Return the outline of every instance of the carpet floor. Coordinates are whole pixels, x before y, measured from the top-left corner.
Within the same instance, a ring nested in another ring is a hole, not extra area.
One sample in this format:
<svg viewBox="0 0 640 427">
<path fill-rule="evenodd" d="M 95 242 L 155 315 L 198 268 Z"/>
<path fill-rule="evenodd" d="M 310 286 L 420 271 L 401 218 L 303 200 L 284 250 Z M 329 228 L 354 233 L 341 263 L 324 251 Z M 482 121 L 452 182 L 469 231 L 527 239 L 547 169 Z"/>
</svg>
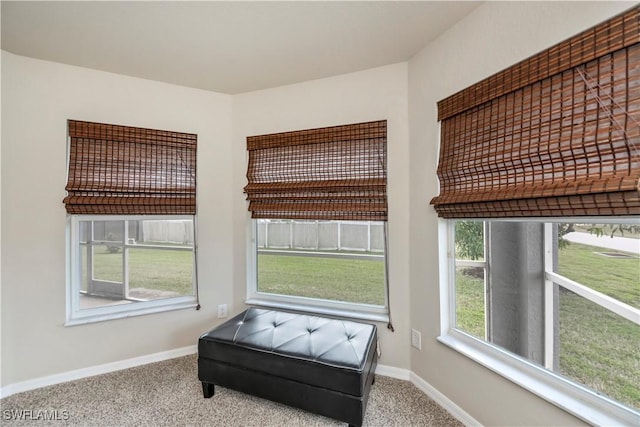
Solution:
<svg viewBox="0 0 640 427">
<path fill-rule="evenodd" d="M 258 426 L 343 426 L 347 424 L 221 387 L 216 387 L 216 394 L 210 399 L 203 399 L 201 385 L 197 378 L 196 356 L 192 355 L 20 393 L 0 400 L 0 424 L 15 426 Z M 462 426 L 460 422 L 409 382 L 378 375 L 371 391 L 364 421 L 365 426 Z M 46 421 L 47 417 L 56 419 Z"/>
</svg>

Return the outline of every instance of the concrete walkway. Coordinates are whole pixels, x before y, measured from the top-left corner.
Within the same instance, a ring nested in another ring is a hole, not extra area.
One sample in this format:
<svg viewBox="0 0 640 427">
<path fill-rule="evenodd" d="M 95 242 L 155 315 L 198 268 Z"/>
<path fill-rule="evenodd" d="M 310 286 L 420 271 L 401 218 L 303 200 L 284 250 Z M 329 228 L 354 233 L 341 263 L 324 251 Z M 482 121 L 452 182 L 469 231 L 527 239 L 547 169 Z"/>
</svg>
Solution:
<svg viewBox="0 0 640 427">
<path fill-rule="evenodd" d="M 605 235 L 600 237 L 588 233 L 580 232 L 571 232 L 564 236 L 565 239 L 571 242 L 588 245 L 627 252 L 635 254 L 640 254 L 640 239 L 631 238 Z"/>
</svg>

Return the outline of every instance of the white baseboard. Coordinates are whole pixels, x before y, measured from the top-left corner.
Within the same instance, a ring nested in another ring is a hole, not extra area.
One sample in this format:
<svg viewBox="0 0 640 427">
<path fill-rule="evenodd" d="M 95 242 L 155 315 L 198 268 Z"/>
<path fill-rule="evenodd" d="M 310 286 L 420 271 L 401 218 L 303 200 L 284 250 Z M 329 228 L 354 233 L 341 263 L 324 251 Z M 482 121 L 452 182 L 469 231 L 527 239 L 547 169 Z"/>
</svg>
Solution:
<svg viewBox="0 0 640 427">
<path fill-rule="evenodd" d="M 379 375 L 390 377 L 406 381 L 410 381 L 410 371 L 405 369 L 398 368 L 390 366 L 378 364 L 375 373 Z"/>
<path fill-rule="evenodd" d="M 8 385 L 0 389 L 0 398 L 4 398 L 14 394 L 38 388 L 125 369 L 197 353 L 197 346 L 193 345 L 176 349 L 128 359 L 71 371 Z M 467 426 L 480 426 L 481 424 L 435 388 L 418 376 L 409 370 L 385 365 L 377 364 L 376 374 L 411 382 L 424 393 L 444 408 L 460 421 Z"/>
<path fill-rule="evenodd" d="M 476 420 L 461 408 L 439 391 L 427 382 L 413 372 L 410 372 L 410 380 L 415 386 L 441 406 L 462 423 L 466 426 L 482 426 L 482 424 Z"/>
<path fill-rule="evenodd" d="M 481 424 L 443 394 L 420 377 L 407 369 L 403 369 L 385 365 L 377 364 L 376 375 L 386 376 L 402 380 L 409 381 L 417 387 L 421 391 L 441 406 L 466 426 L 481 426 Z"/>
<path fill-rule="evenodd" d="M 0 398 L 4 398 L 14 394 L 38 388 L 107 373 L 151 363 L 152 363 L 197 353 L 197 345 L 193 345 L 171 350 L 128 359 L 71 371 L 16 383 L 0 388 Z"/>
</svg>

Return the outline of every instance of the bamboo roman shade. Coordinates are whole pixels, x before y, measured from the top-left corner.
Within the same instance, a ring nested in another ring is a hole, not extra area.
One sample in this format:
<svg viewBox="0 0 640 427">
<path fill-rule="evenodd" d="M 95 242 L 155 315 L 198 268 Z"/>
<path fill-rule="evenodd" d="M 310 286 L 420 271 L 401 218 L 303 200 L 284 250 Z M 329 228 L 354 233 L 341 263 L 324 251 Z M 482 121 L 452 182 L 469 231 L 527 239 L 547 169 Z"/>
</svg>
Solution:
<svg viewBox="0 0 640 427">
<path fill-rule="evenodd" d="M 440 217 L 451 218 L 635 215 L 640 212 L 640 6 L 628 11 L 488 78 L 438 103 L 438 118 L 441 122 L 441 148 L 438 169 L 441 193 L 431 201 Z"/>
<path fill-rule="evenodd" d="M 196 157 L 197 135 L 191 134 L 71 120 L 67 120 L 70 140 L 68 168 L 67 196 L 64 200 L 68 214 L 169 215 L 194 215 L 196 211 Z"/>
<path fill-rule="evenodd" d="M 252 218 L 290 219 L 353 220 L 387 220 L 386 179 L 386 120 L 248 137 L 247 146 L 249 157 L 247 173 L 248 183 L 245 188 Z"/>
</svg>

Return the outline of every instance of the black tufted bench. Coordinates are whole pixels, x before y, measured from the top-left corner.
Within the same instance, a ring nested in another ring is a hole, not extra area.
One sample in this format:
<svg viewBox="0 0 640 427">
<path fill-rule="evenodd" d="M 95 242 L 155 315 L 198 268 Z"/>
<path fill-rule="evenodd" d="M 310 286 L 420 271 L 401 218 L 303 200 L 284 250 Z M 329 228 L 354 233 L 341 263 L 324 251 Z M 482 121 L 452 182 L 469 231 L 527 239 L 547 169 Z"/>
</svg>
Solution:
<svg viewBox="0 0 640 427">
<path fill-rule="evenodd" d="M 374 374 L 377 363 L 377 343 L 376 326 L 361 323 L 254 308 L 250 308 L 200 337 L 198 345 L 198 375 L 203 387 L 204 398 L 214 396 L 214 385 L 218 385 L 258 396 L 343 421 L 355 426 L 362 425 L 370 388 L 374 381 Z"/>
</svg>

